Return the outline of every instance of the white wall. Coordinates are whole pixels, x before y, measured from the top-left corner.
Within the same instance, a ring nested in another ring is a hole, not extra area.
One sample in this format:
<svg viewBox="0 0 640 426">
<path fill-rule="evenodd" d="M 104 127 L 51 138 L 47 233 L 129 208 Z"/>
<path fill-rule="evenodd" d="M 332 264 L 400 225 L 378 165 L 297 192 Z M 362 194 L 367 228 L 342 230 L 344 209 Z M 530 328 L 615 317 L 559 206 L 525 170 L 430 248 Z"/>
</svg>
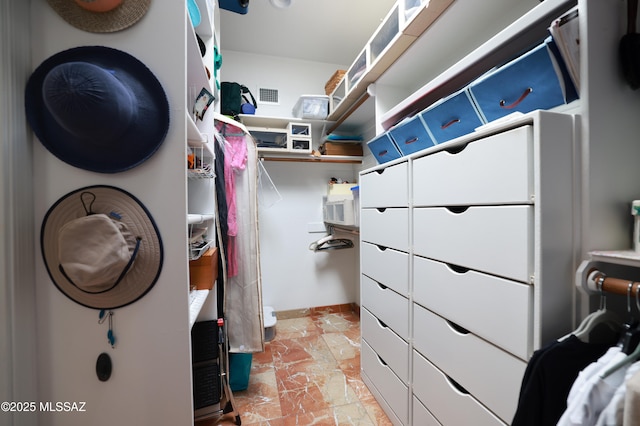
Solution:
<svg viewBox="0 0 640 426">
<path fill-rule="evenodd" d="M 264 161 L 265 168 L 282 197 L 280 201 L 271 206 L 259 205 L 260 246 L 264 304 L 272 307 L 277 311 L 359 302 L 359 252 L 358 235 L 336 234 L 341 237 L 350 238 L 354 243 L 354 248 L 314 252 L 309 249 L 309 244 L 328 234 L 311 232 L 313 226 L 322 223 L 322 196 L 326 194 L 330 177 L 339 177 L 354 182 L 357 176 L 353 164 L 330 164 Z"/>
<path fill-rule="evenodd" d="M 60 292 L 49 279 L 38 248 L 31 253 L 35 262 L 38 380 L 40 401 L 87 402 L 83 413 L 39 413 L 39 425 L 65 426 L 95 424 L 147 425 L 152 424 L 190 425 L 193 418 L 191 391 L 191 364 L 188 313 L 185 159 L 185 101 L 186 81 L 184 61 L 186 11 L 183 2 L 153 2 L 147 14 L 133 26 L 123 31 L 107 34 L 88 33 L 75 28 L 63 21 L 44 0 L 33 0 L 31 5 L 32 63 L 34 68 L 53 54 L 79 45 L 103 45 L 126 51 L 146 64 L 161 82 L 169 99 L 171 123 L 165 142 L 150 159 L 131 170 L 108 175 L 90 172 L 67 165 L 53 156 L 33 136 L 34 186 L 34 228 L 38 237 L 43 217 L 52 204 L 68 192 L 89 185 L 113 185 L 131 192 L 148 208 L 156 222 L 163 240 L 164 252 L 163 269 L 155 286 L 139 301 L 115 311 L 114 332 L 117 340 L 115 350 L 107 342 L 107 324 L 98 324 L 98 311 L 78 305 Z M 99 382 L 95 371 L 96 359 L 102 351 L 111 355 L 114 372 L 107 382 Z"/>
<path fill-rule="evenodd" d="M 222 81 L 234 81 L 246 85 L 258 100 L 258 88 L 277 89 L 279 93 L 279 105 L 259 103 L 256 115 L 275 117 L 291 117 L 293 107 L 301 95 L 325 95 L 324 86 L 337 69 L 347 69 L 344 65 L 313 62 L 224 50 L 222 49 L 223 62 L 221 73 Z"/>
<path fill-rule="evenodd" d="M 264 165 L 282 197 L 281 201 L 270 207 L 263 203 L 259 208 L 260 245 L 263 291 L 263 303 L 279 311 L 355 302 L 359 302 L 359 261 L 358 235 L 341 235 L 352 239 L 356 244 L 355 248 L 314 253 L 308 249 L 309 244 L 327 234 L 308 232 L 309 224 L 322 224 L 322 196 L 326 194 L 328 181 L 332 177 L 339 177 L 355 183 L 360 166 L 356 164 L 308 163 L 265 161 Z M 256 115 L 275 117 L 292 117 L 292 109 L 300 95 L 324 95 L 324 85 L 337 69 L 347 69 L 344 65 L 306 61 L 223 50 L 222 81 L 233 81 L 246 85 L 257 98 L 259 87 L 279 90 L 280 105 L 258 104 Z M 319 144 L 320 140 L 314 140 L 314 147 Z M 272 200 L 268 193 L 264 199 Z"/>
<path fill-rule="evenodd" d="M 33 268 L 35 255 L 33 220 L 32 144 L 28 141 L 22 90 L 30 71 L 30 27 L 23 24 L 29 21 L 30 2 L 21 0 L 0 1 L 0 94 L 0 214 L 0 360 L 0 401 L 37 401 L 36 355 L 35 292 Z M 37 424 L 37 412 L 0 412 L 0 424 L 10 426 L 24 426 Z"/>
</svg>

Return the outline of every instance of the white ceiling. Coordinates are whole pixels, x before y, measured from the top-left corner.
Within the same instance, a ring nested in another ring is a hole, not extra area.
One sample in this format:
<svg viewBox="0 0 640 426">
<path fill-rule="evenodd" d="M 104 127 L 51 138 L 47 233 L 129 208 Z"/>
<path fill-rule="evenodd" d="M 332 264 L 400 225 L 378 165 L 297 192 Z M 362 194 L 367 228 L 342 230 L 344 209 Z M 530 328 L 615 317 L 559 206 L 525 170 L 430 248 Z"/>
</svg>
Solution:
<svg viewBox="0 0 640 426">
<path fill-rule="evenodd" d="M 221 9 L 220 18 L 220 33 L 223 49 L 237 51 L 350 66 L 380 23 L 390 10 L 396 0 L 294 0 L 288 9 L 277 9 L 267 0 L 250 0 L 248 13 L 244 15 Z"/>
</svg>

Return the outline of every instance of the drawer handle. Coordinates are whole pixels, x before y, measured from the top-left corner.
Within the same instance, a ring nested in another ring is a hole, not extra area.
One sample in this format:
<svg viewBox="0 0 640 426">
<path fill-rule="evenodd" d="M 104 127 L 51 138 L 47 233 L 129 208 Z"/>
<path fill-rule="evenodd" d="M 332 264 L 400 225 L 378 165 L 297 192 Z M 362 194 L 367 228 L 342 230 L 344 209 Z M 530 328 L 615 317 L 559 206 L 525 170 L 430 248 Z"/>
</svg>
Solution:
<svg viewBox="0 0 640 426">
<path fill-rule="evenodd" d="M 415 138 L 410 139 L 406 141 L 405 140 L 405 145 L 408 145 L 416 142 L 420 139 L 417 137 L 413 137 Z"/>
<path fill-rule="evenodd" d="M 447 267 L 454 272 L 460 274 L 464 274 L 469 272 L 471 270 L 470 269 L 457 265 L 455 265 L 447 263 Z"/>
<path fill-rule="evenodd" d="M 386 208 L 376 208 L 377 211 L 381 213 L 384 213 L 386 210 Z"/>
<path fill-rule="evenodd" d="M 378 155 L 381 157 L 384 156 L 388 154 L 388 150 L 382 150 L 384 151 L 380 151 Z"/>
<path fill-rule="evenodd" d="M 468 145 L 469 144 L 464 144 L 457 146 L 446 149 L 444 150 L 447 152 L 454 155 L 459 153 L 463 151 Z"/>
<path fill-rule="evenodd" d="M 387 250 L 387 247 L 379 245 L 376 245 L 376 246 L 378 250 L 383 252 Z"/>
<path fill-rule="evenodd" d="M 376 318 L 380 326 L 386 329 L 389 328 L 386 323 L 385 323 L 381 320 Z"/>
<path fill-rule="evenodd" d="M 445 375 L 445 376 L 447 380 L 450 384 L 452 386 L 459 392 L 463 394 L 468 395 L 471 393 L 468 391 L 458 383 L 450 377 L 447 375 Z"/>
<path fill-rule="evenodd" d="M 389 288 L 383 284 L 376 281 L 376 283 L 381 290 L 386 290 Z"/>
<path fill-rule="evenodd" d="M 459 123 L 462 121 L 459 119 L 454 119 L 441 126 L 441 129 L 444 130 L 453 125 L 457 123 Z"/>
<path fill-rule="evenodd" d="M 451 328 L 455 331 L 460 334 L 466 335 L 470 334 L 470 331 L 449 320 L 445 320 L 449 326 Z"/>
<path fill-rule="evenodd" d="M 507 105 L 506 106 L 506 102 L 504 99 L 499 102 L 500 107 L 504 109 L 512 109 L 519 105 L 533 90 L 530 86 L 523 93 L 516 101 L 511 104 Z"/>
<path fill-rule="evenodd" d="M 377 358 L 378 358 L 379 362 L 385 366 L 389 366 L 388 365 L 380 356 L 376 354 Z"/>
<path fill-rule="evenodd" d="M 450 206 L 446 207 L 446 209 L 455 214 L 461 214 L 465 212 L 469 209 L 469 206 Z"/>
</svg>

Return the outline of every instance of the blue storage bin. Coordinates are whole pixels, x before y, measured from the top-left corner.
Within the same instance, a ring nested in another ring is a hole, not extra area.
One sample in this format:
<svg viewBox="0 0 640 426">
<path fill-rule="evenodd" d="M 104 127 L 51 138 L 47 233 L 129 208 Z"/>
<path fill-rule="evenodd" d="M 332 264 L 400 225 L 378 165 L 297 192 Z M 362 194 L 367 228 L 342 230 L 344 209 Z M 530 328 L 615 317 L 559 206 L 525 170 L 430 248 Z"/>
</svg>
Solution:
<svg viewBox="0 0 640 426">
<path fill-rule="evenodd" d="M 435 144 L 428 132 L 418 114 L 412 118 L 406 121 L 400 123 L 389 131 L 391 137 L 400 151 L 402 155 L 406 156 L 413 153 L 435 145 Z"/>
<path fill-rule="evenodd" d="M 387 133 L 385 133 L 378 136 L 367 143 L 368 147 L 377 160 L 379 164 L 381 164 L 400 158 L 401 156 L 400 152 L 391 139 Z"/>
<path fill-rule="evenodd" d="M 472 132 L 478 127 L 484 124 L 467 90 L 463 90 L 431 106 L 421 113 L 422 119 L 426 125 L 436 143 L 442 143 L 455 138 Z"/>
<path fill-rule="evenodd" d="M 490 122 L 514 112 L 526 113 L 538 109 L 549 109 L 565 103 L 562 77 L 559 77 L 547 44 L 543 43 L 525 54 L 472 83 L 469 88 L 471 94 L 486 122 Z"/>
</svg>

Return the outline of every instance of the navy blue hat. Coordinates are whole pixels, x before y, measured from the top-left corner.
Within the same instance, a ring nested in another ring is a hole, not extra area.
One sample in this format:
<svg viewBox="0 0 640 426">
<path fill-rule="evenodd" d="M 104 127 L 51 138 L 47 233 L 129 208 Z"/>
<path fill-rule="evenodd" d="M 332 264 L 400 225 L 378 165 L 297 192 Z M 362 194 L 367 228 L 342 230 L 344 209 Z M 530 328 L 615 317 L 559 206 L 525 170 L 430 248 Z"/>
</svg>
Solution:
<svg viewBox="0 0 640 426">
<path fill-rule="evenodd" d="M 124 171 L 139 165 L 153 155 L 163 142 L 169 128 L 169 105 L 163 88 L 152 72 L 140 61 L 126 52 L 102 46 L 87 46 L 69 49 L 56 54 L 47 59 L 36 69 L 27 82 L 25 97 L 26 116 L 31 127 L 42 144 L 59 159 L 73 166 L 94 172 L 113 173 Z"/>
</svg>

